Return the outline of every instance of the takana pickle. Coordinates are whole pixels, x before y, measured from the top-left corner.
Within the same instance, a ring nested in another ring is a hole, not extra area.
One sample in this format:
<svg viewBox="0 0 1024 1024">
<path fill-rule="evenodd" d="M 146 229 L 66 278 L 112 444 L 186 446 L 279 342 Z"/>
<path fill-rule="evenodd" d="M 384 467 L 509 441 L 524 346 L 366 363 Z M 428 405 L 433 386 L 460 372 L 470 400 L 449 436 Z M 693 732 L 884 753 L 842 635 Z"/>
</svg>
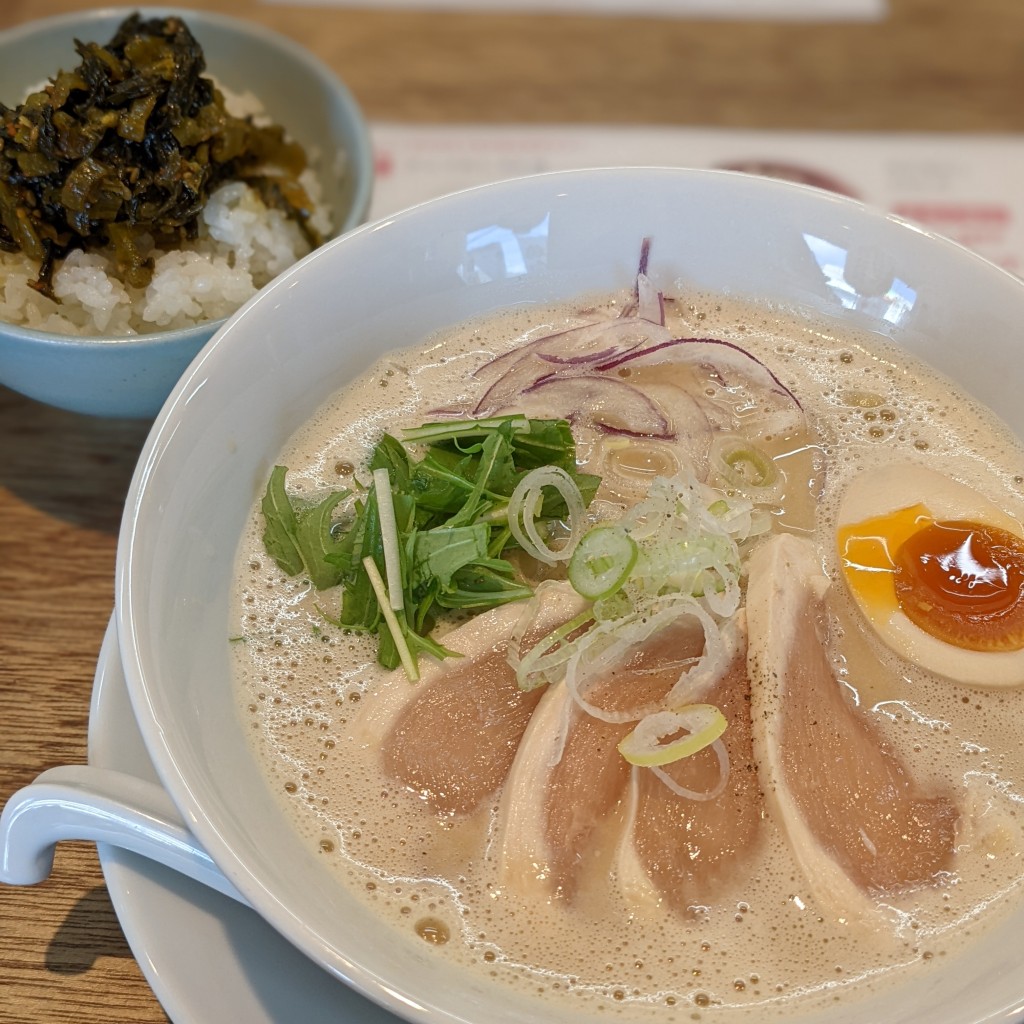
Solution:
<svg viewBox="0 0 1024 1024">
<path fill-rule="evenodd" d="M 276 125 L 254 124 L 252 117 L 237 118 L 226 111 L 223 95 L 208 76 L 201 47 L 181 17 L 144 19 L 136 12 L 124 20 L 108 44 L 74 42 L 81 62 L 75 69 L 63 70 L 14 109 L 0 103 L 0 250 L 23 253 L 40 264 L 34 287 L 50 297 L 53 263 L 75 249 L 111 252 L 123 281 L 142 287 L 152 278 L 152 261 L 146 254 L 153 243 L 168 249 L 196 236 L 199 216 L 211 193 L 226 181 L 241 180 L 256 188 L 262 198 L 294 219 L 313 248 L 324 241 L 310 222 L 313 204 L 298 179 L 306 164 L 305 152 Z"/>
</svg>

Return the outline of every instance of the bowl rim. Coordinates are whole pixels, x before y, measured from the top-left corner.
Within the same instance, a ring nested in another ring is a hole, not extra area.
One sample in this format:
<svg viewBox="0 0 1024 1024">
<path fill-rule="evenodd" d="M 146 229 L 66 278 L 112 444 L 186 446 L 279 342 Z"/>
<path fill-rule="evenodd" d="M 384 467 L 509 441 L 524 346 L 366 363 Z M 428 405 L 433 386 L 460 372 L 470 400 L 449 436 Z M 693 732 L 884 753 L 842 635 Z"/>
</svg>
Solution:
<svg viewBox="0 0 1024 1024">
<path fill-rule="evenodd" d="M 326 92 L 340 98 L 355 139 L 355 145 L 346 151 L 355 187 L 345 218 L 325 244 L 358 227 L 365 221 L 372 197 L 374 172 L 374 157 L 368 121 L 350 88 L 319 56 L 286 35 L 256 22 L 230 15 L 191 7 L 154 5 L 145 6 L 113 5 L 73 12 L 67 12 L 29 20 L 0 31 L 0 49 L 43 32 L 92 24 L 137 13 L 144 17 L 179 16 L 188 23 L 212 25 L 279 49 L 307 67 L 322 84 Z M 230 319 L 230 315 L 186 327 L 142 333 L 91 335 L 62 335 L 0 320 L 0 329 L 12 340 L 56 348 L 112 345 L 127 349 L 136 346 L 176 345 L 212 336 Z"/>
</svg>

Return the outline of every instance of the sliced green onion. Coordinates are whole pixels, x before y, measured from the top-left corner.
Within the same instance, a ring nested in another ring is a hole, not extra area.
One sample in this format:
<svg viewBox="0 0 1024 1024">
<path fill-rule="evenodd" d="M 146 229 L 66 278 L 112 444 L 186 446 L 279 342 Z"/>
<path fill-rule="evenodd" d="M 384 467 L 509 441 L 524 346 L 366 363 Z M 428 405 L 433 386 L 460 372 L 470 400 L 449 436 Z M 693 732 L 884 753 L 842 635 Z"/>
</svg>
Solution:
<svg viewBox="0 0 1024 1024">
<path fill-rule="evenodd" d="M 643 767 L 663 766 L 693 755 L 718 740 L 725 730 L 728 723 L 721 711 L 714 705 L 696 704 L 674 711 L 660 711 L 646 716 L 618 745 L 618 750 L 629 763 Z M 685 730 L 685 734 L 668 742 L 664 740 Z"/>
<path fill-rule="evenodd" d="M 563 682 L 578 707 L 591 717 L 610 723 L 629 724 L 666 708 L 681 707 L 700 702 L 724 674 L 733 655 L 733 638 L 728 626 L 722 626 L 695 598 L 679 595 L 667 595 L 644 603 L 642 611 L 635 611 L 620 619 L 600 621 L 574 642 L 575 651 L 565 665 Z M 663 699 L 641 703 L 632 707 L 602 708 L 586 698 L 594 678 L 606 678 L 608 671 L 620 664 L 651 637 L 680 620 L 690 617 L 696 619 L 703 629 L 705 637 L 704 650 L 696 661 L 682 663 L 680 676 Z"/>
<path fill-rule="evenodd" d="M 728 487 L 759 498 L 774 499 L 781 483 L 779 470 L 771 457 L 764 451 L 743 437 L 736 435 L 724 435 L 716 438 L 713 442 L 709 453 L 712 467 Z"/>
<path fill-rule="evenodd" d="M 410 681 L 416 682 L 419 678 L 417 662 L 410 651 L 403 632 L 390 600 L 387 588 L 372 557 L 367 555 L 362 562 L 375 594 L 383 616 L 393 639 L 402 664 Z"/>
<path fill-rule="evenodd" d="M 774 463 L 766 453 L 752 444 L 739 442 L 719 444 L 718 452 L 723 464 L 729 469 L 734 479 L 755 487 L 766 487 L 772 485 L 777 478 L 777 470 Z"/>
<path fill-rule="evenodd" d="M 529 555 L 546 564 L 552 565 L 570 558 L 581 534 L 585 504 L 578 486 L 569 474 L 558 466 L 546 465 L 532 470 L 520 480 L 509 499 L 508 508 L 508 525 L 514 539 Z M 561 495 L 567 507 L 570 536 L 564 545 L 557 549 L 551 548 L 540 535 L 536 525 L 543 503 L 543 490 L 546 486 L 554 488 Z"/>
<path fill-rule="evenodd" d="M 680 797 L 696 801 L 709 801 L 715 799 L 724 792 L 727 785 L 730 773 L 730 765 L 728 751 L 721 737 L 712 743 L 709 749 L 714 752 L 717 758 L 719 767 L 719 780 L 710 790 L 702 791 L 696 791 L 682 786 L 673 779 L 670 774 L 661 767 L 653 766 L 648 770 L 656 777 L 670 790 Z"/>
<path fill-rule="evenodd" d="M 373 480 L 376 494 L 388 588 L 390 596 L 390 608 L 400 611 L 404 606 L 404 593 L 401 578 L 401 565 L 398 533 L 394 509 L 393 495 L 391 490 L 389 470 L 385 467 L 377 469 L 373 472 Z"/>
<path fill-rule="evenodd" d="M 747 497 L 727 494 L 701 482 L 688 472 L 672 478 L 658 477 L 653 481 L 647 497 L 625 513 L 617 523 L 598 526 L 583 535 L 568 563 L 569 580 L 577 592 L 594 601 L 589 611 L 594 623 L 570 636 L 554 630 L 521 659 L 517 648 L 508 656 L 523 690 L 562 678 L 579 710 L 608 723 L 636 723 L 648 714 L 703 701 L 735 657 L 733 630 L 729 623 L 740 607 L 742 563 L 740 546 L 761 531 L 753 518 L 753 502 Z M 667 698 L 609 710 L 597 706 L 587 697 L 591 684 L 656 633 L 690 616 L 703 628 L 705 643 L 700 657 L 683 667 Z M 527 499 L 519 498 L 520 513 Z M 628 543 L 635 545 L 635 561 Z M 607 566 L 600 560 L 609 555 Z"/>
<path fill-rule="evenodd" d="M 525 655 L 518 656 L 518 647 L 509 646 L 507 661 L 515 670 L 519 689 L 529 691 L 543 685 L 556 682 L 564 674 L 563 667 L 575 651 L 566 638 L 594 618 L 588 609 L 558 627 L 534 645 Z"/>
<path fill-rule="evenodd" d="M 636 542 L 624 531 L 612 526 L 593 528 L 581 538 L 570 559 L 568 569 L 568 578 L 574 589 L 583 597 L 593 601 L 606 598 L 618 591 L 628 578 L 637 561 L 638 549 Z"/>
</svg>

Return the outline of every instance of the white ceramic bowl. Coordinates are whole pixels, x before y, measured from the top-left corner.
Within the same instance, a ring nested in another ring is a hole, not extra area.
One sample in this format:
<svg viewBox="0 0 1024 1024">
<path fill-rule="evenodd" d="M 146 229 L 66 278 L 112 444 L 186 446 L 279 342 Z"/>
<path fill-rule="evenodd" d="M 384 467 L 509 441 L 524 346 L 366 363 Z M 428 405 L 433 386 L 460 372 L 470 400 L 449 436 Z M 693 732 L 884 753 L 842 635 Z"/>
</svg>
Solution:
<svg viewBox="0 0 1024 1024">
<path fill-rule="evenodd" d="M 107 42 L 125 17 L 137 9 L 144 17 L 182 16 L 204 50 L 208 71 L 232 91 L 256 93 L 272 119 L 285 127 L 311 153 L 319 154 L 314 165 L 324 185 L 324 199 L 336 213 L 335 228 L 339 234 L 363 222 L 370 204 L 373 174 L 372 150 L 364 117 L 346 85 L 314 56 L 294 42 L 255 23 L 192 9 L 108 7 L 29 22 L 0 33 L 0 98 L 10 106 L 17 104 L 29 89 L 79 62 L 73 40 Z M 70 337 L 0 322 L 0 383 L 38 400 L 76 412 L 114 417 L 153 417 L 188 364 L 225 321 L 221 319 L 189 328 L 125 337 Z"/>
<path fill-rule="evenodd" d="M 122 656 L 135 713 L 160 777 L 190 828 L 231 882 L 274 927 L 321 965 L 411 1021 L 517 1024 L 555 1020 L 544 1000 L 467 980 L 421 943 L 407 941 L 346 890 L 285 819 L 255 762 L 230 682 L 228 598 L 239 533 L 282 445 L 320 403 L 387 349 L 414 343 L 432 330 L 515 304 L 542 303 L 631 285 L 642 237 L 653 236 L 652 276 L 675 292 L 677 283 L 805 310 L 889 337 L 956 379 L 1024 434 L 1019 353 L 1024 337 L 1024 284 L 963 249 L 852 201 L 805 187 L 730 173 L 658 169 L 608 169 L 554 174 L 488 186 L 430 202 L 331 242 L 272 283 L 224 326 L 178 384 L 154 425 L 129 493 L 117 570 L 117 618 Z M 822 1024 L 927 1021 L 931 1024 L 974 1024 L 1015 1019 L 1024 1007 L 1024 957 L 1019 953 L 1023 908 L 919 985 L 905 985 L 856 1003 L 842 1001 L 808 1021 Z"/>
</svg>

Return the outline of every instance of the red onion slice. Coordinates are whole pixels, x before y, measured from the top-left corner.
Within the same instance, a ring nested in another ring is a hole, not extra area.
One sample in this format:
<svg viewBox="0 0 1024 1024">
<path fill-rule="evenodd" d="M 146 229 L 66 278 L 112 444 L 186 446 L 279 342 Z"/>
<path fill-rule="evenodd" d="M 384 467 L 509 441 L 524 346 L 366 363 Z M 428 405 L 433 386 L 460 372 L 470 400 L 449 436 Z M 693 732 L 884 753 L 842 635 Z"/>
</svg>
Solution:
<svg viewBox="0 0 1024 1024">
<path fill-rule="evenodd" d="M 651 239 L 644 238 L 632 298 L 615 318 L 602 318 L 547 333 L 493 359 L 473 373 L 487 388 L 472 413 L 481 417 L 513 410 L 527 415 L 556 416 L 609 433 L 685 443 L 691 462 L 705 470 L 712 431 L 737 429 L 736 414 L 715 399 L 708 386 L 737 392 L 739 403 L 757 409 L 757 429 L 762 435 L 787 434 L 805 427 L 803 409 L 798 399 L 760 359 L 734 342 L 713 338 L 674 338 L 664 323 L 664 297 L 647 275 Z M 693 384 L 655 378 L 640 385 L 622 380 L 623 367 L 656 367 L 675 363 L 688 364 L 699 370 Z"/>
<path fill-rule="evenodd" d="M 526 390 L 556 373 L 556 368 L 549 363 L 542 360 L 531 352 L 507 369 L 489 385 L 473 410 L 473 416 L 488 416 L 507 408 Z"/>
<path fill-rule="evenodd" d="M 677 361 L 708 364 L 714 367 L 725 382 L 722 370 L 738 372 L 756 385 L 764 387 L 789 399 L 798 407 L 803 408 L 797 398 L 762 361 L 735 343 L 719 339 L 705 338 L 674 338 L 654 345 L 635 349 L 598 365 L 595 369 L 605 372 L 616 369 L 626 364 L 643 365 Z"/>
<path fill-rule="evenodd" d="M 641 390 L 621 380 L 590 374 L 578 374 L 570 376 L 553 376 L 537 381 L 503 407 L 507 411 L 520 412 L 524 415 L 564 418 L 574 425 L 589 425 L 604 431 L 632 436 L 670 440 L 675 436 L 671 423 L 659 405 Z"/>
<path fill-rule="evenodd" d="M 632 350 L 666 341 L 672 338 L 670 332 L 660 324 L 630 316 L 591 322 L 544 335 L 496 357 L 474 371 L 474 377 L 486 382 L 493 382 L 514 371 L 521 362 L 532 357 L 555 363 L 586 366 L 619 358 Z"/>
<path fill-rule="evenodd" d="M 664 325 L 664 297 L 662 292 L 656 289 L 646 274 L 640 273 L 637 278 L 637 318 L 660 325 Z"/>
<path fill-rule="evenodd" d="M 473 377 L 486 382 L 496 380 L 509 371 L 516 363 L 534 354 L 537 349 L 544 350 L 548 345 L 553 349 L 562 344 L 571 349 L 571 342 L 560 342 L 559 340 L 581 329 L 596 326 L 592 321 L 584 324 L 566 328 L 544 334 L 492 358 L 473 371 Z"/>
<path fill-rule="evenodd" d="M 646 274 L 651 239 L 645 238 L 642 242 L 633 300 L 623 308 L 616 318 L 602 318 L 548 333 L 493 358 L 473 372 L 475 377 L 486 382 L 497 380 L 525 358 L 533 354 L 549 362 L 573 365 L 588 365 L 618 358 L 643 344 L 654 345 L 671 340 L 670 332 L 665 328 L 663 293 L 657 290 Z"/>
<path fill-rule="evenodd" d="M 544 361 L 574 365 L 594 365 L 620 358 L 642 346 L 650 346 L 671 339 L 668 329 L 656 323 L 631 316 L 589 325 L 573 330 L 575 337 L 565 338 L 571 332 L 565 332 L 560 336 L 549 336 L 552 342 L 570 341 L 571 348 L 563 344 L 540 345 L 535 351 Z"/>
<path fill-rule="evenodd" d="M 591 324 L 540 338 L 519 350 L 519 360 L 503 366 L 502 373 L 493 379 L 475 408 L 475 415 L 489 415 L 494 411 L 505 407 L 521 393 L 551 376 L 564 377 L 590 373 L 594 365 L 621 358 L 631 350 L 669 339 L 670 335 L 666 328 L 632 317 Z"/>
</svg>

